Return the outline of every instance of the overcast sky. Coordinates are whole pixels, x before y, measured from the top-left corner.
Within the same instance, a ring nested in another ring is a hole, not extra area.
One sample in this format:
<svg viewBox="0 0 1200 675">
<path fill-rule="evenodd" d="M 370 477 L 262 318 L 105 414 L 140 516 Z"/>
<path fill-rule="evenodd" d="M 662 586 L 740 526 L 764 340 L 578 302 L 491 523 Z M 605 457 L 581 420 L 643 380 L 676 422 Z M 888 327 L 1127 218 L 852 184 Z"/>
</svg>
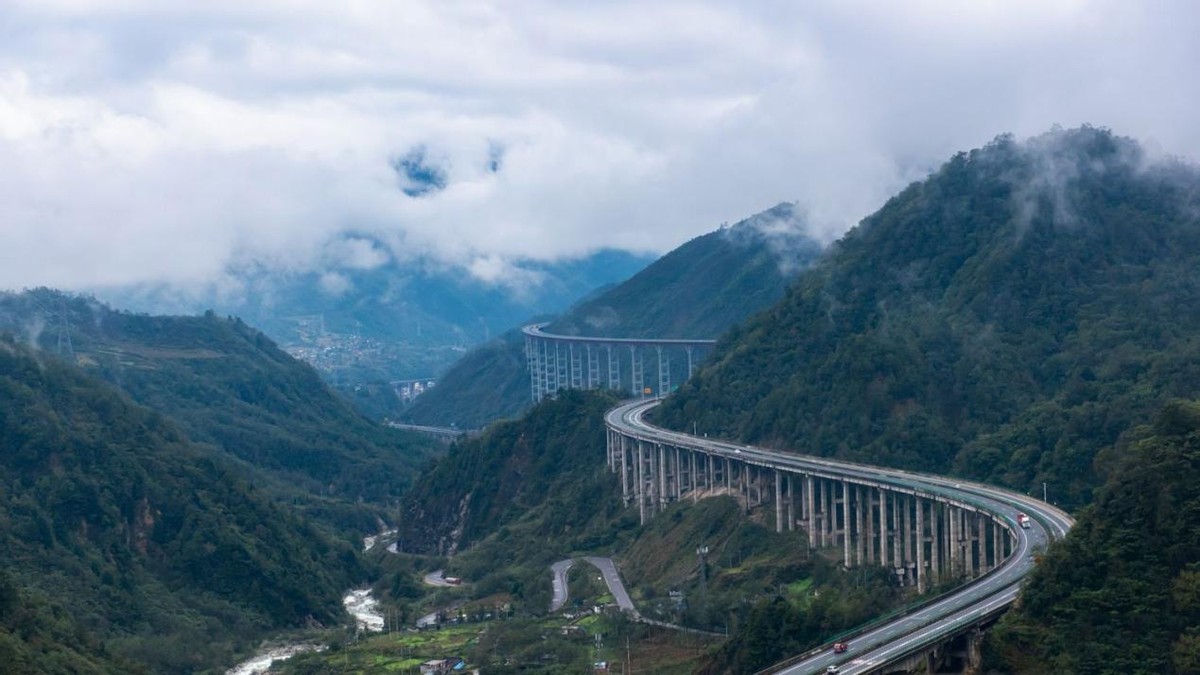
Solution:
<svg viewBox="0 0 1200 675">
<path fill-rule="evenodd" d="M 205 283 L 248 263 L 298 270 L 377 265 L 392 256 L 432 255 L 487 275 L 503 273 L 506 259 L 571 257 L 604 246 L 663 253 L 695 236 L 786 200 L 805 205 L 815 232 L 832 239 L 958 150 L 980 146 L 1003 131 L 1029 137 L 1057 125 L 1103 125 L 1168 154 L 1199 158 L 1200 3 L 1044 0 L 687 2 L 210 0 L 0 0 L 0 289 L 47 285 L 70 288 L 147 281 Z M 413 157 L 445 182 L 442 190 L 415 190 L 393 166 Z"/>
</svg>

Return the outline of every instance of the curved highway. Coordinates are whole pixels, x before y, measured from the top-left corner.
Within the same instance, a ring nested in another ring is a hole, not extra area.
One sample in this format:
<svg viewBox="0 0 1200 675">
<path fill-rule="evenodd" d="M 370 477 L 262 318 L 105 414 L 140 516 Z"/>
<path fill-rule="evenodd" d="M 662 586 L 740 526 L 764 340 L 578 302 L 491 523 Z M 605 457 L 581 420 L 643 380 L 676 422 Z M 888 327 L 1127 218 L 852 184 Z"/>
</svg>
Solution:
<svg viewBox="0 0 1200 675">
<path fill-rule="evenodd" d="M 795 472 L 812 473 L 916 493 L 923 496 L 973 506 L 1005 522 L 1016 540 L 1012 554 L 992 571 L 902 616 L 880 623 L 851 638 L 847 652 L 834 655 L 831 649 L 821 648 L 797 657 L 775 671 L 792 675 L 824 672 L 829 665 L 840 665 L 840 673 L 851 675 L 870 672 L 877 667 L 897 660 L 1006 608 L 1016 599 L 1023 578 L 1034 569 L 1034 553 L 1045 548 L 1049 541 L 1063 536 L 1075 521 L 1065 512 L 1032 497 L 983 484 L 931 475 L 786 453 L 684 434 L 656 427 L 643 420 L 645 413 L 660 402 L 656 400 L 627 402 L 606 413 L 607 425 L 630 437 L 688 448 L 754 465 Z M 1017 527 L 1017 514 L 1023 512 L 1032 517 L 1030 529 Z"/>
<path fill-rule="evenodd" d="M 522 327 L 522 333 L 529 337 L 553 341 L 568 342 L 578 342 L 598 344 L 623 345 L 698 346 L 710 346 L 716 343 L 716 339 L 701 339 L 637 338 L 618 338 L 577 336 L 547 333 L 543 329 L 549 322 L 537 323 Z"/>
</svg>

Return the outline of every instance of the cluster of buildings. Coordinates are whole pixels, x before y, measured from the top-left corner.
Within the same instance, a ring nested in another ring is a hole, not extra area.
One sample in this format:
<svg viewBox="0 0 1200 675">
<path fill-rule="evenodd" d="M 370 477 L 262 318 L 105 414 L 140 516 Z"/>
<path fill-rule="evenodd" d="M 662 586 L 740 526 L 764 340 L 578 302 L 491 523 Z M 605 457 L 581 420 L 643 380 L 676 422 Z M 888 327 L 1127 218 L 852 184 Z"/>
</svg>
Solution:
<svg viewBox="0 0 1200 675">
<path fill-rule="evenodd" d="M 311 343 L 289 345 L 283 348 L 293 357 L 308 363 L 318 370 L 327 373 L 335 373 L 338 369 L 348 367 L 369 367 L 386 359 L 384 344 L 378 340 L 359 336 L 328 333 Z"/>
<path fill-rule="evenodd" d="M 453 673 L 462 673 L 471 672 L 477 674 L 478 670 L 467 671 L 465 662 L 462 658 L 456 657 L 446 657 L 448 658 L 435 659 L 424 662 L 419 666 L 421 675 L 439 675 Z"/>
</svg>

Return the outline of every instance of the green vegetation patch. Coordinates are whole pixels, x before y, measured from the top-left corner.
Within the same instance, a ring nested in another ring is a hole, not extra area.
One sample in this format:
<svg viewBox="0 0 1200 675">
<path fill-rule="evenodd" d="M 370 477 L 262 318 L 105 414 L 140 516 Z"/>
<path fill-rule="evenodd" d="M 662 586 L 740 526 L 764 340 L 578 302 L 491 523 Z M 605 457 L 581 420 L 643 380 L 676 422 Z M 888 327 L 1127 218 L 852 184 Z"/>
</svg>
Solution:
<svg viewBox="0 0 1200 675">
<path fill-rule="evenodd" d="M 1140 427 L 1102 457 L 1109 478 L 1098 492 L 1094 504 L 1080 512 L 1077 524 L 1060 544 L 1053 545 L 1036 568 L 1018 608 L 1007 615 L 985 644 L 988 663 L 997 671 L 1020 673 L 1058 672 L 1119 673 L 1144 672 L 1185 674 L 1200 672 L 1200 510 L 1200 403 L 1176 401 L 1165 407 L 1153 425 Z"/>
</svg>

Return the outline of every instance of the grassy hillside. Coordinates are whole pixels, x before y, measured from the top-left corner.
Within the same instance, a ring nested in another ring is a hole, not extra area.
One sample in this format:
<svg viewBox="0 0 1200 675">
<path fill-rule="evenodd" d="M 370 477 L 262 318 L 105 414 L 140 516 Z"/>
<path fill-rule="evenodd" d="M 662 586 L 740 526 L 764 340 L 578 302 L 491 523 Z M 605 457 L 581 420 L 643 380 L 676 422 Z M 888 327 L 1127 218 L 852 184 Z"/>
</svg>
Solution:
<svg viewBox="0 0 1200 675">
<path fill-rule="evenodd" d="M 795 273 L 812 263 L 822 250 L 819 244 L 805 233 L 804 213 L 786 202 L 736 224 L 690 240 L 645 268 L 630 279 L 581 302 L 550 324 L 548 331 L 562 334 L 607 337 L 715 338 L 731 326 L 780 299 Z M 404 415 L 416 423 L 481 427 L 494 420 L 515 415 L 532 405 L 522 335 L 512 330 L 500 339 L 468 354 L 445 374 L 437 388 L 421 397 Z"/>
<path fill-rule="evenodd" d="M 225 662 L 269 629 L 341 620 L 340 592 L 363 574 L 352 546 L 337 542 L 274 503 L 267 493 L 255 489 L 239 467 L 190 442 L 176 424 L 77 369 L 5 339 L 0 344 L 0 492 L 0 603 L 0 652 L 6 665 L 25 672 L 194 672 Z"/>
<path fill-rule="evenodd" d="M 119 388 L 140 403 L 172 418 L 190 438 L 251 466 L 258 480 L 282 497 L 303 504 L 314 516 L 362 531 L 376 531 L 377 512 L 354 504 L 383 504 L 395 499 L 423 461 L 438 448 L 434 442 L 368 421 L 327 388 L 312 369 L 283 352 L 261 333 L 239 321 L 215 316 L 159 317 L 117 312 L 90 300 L 41 289 L 20 294 L 0 294 L 0 328 L 51 351 L 60 352 L 60 333 L 69 337 L 72 353 L 63 356 Z"/>
<path fill-rule="evenodd" d="M 1092 505 L 1080 513 L 1077 524 L 1062 544 L 1051 549 L 1030 581 L 1018 609 L 1007 616 L 987 644 L 992 672 L 1019 673 L 1065 672 L 1080 673 L 1200 673 L 1200 402 L 1173 402 L 1158 417 L 1154 424 L 1140 429 L 1105 456 L 1107 479 Z"/>
<path fill-rule="evenodd" d="M 818 455 L 974 476 L 1032 492 L 1046 483 L 1052 500 L 1069 507 L 1086 503 L 1097 480 L 1092 458 L 1134 423 L 1147 419 L 1170 397 L 1200 395 L 1200 220 L 1200 174 L 1193 166 L 1147 160 L 1136 142 L 1088 127 L 1054 132 L 1022 143 L 1003 136 L 983 148 L 956 155 L 931 177 L 908 187 L 839 241 L 819 265 L 802 274 L 782 302 L 726 335 L 710 365 L 662 406 L 658 420 L 680 430 L 696 422 L 711 433 Z"/>
</svg>

